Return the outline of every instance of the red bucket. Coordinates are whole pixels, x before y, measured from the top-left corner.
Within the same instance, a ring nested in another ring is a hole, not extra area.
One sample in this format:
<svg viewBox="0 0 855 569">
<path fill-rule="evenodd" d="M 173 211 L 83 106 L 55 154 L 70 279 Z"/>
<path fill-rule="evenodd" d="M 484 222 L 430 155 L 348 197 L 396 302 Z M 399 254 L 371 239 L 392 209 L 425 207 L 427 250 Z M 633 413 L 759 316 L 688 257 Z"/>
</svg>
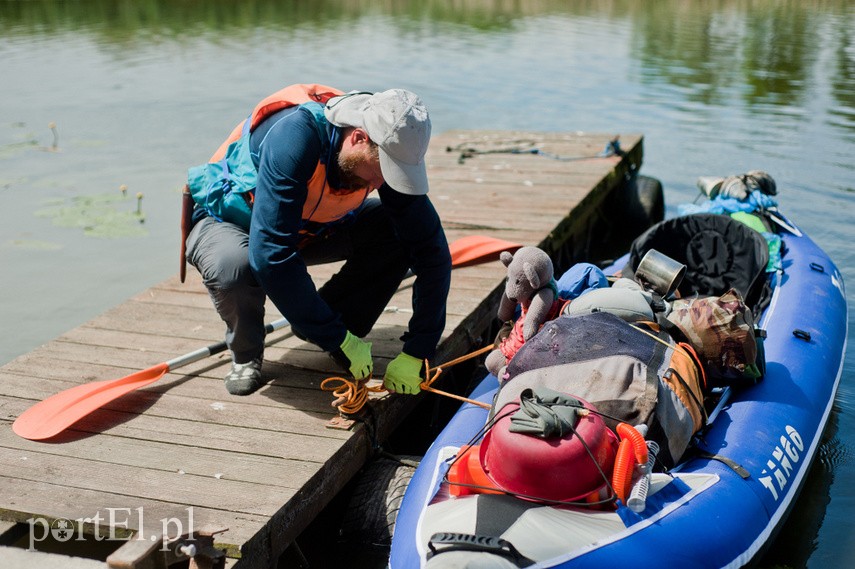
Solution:
<svg viewBox="0 0 855 569">
<path fill-rule="evenodd" d="M 606 478 L 612 471 L 619 440 L 596 412 L 590 412 L 579 418 L 575 427 L 576 433 L 570 432 L 559 438 L 544 439 L 535 436 L 510 432 L 511 417 L 519 408 L 519 402 L 506 404 L 497 415 L 505 415 L 485 433 L 480 450 L 480 462 L 487 475 L 497 487 L 519 495 L 523 498 L 562 501 L 579 501 L 600 490 L 606 483 Z M 589 411 L 597 411 L 590 403 L 579 399 Z"/>
</svg>

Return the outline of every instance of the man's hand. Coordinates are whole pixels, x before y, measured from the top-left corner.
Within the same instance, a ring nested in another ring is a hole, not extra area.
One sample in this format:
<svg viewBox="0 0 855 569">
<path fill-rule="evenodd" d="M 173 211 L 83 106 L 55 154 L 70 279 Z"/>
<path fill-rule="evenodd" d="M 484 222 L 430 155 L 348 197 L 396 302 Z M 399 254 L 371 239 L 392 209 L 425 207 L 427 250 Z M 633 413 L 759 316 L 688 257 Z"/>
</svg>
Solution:
<svg viewBox="0 0 855 569">
<path fill-rule="evenodd" d="M 343 342 L 341 343 L 340 348 L 331 354 L 338 364 L 350 372 L 353 377 L 358 380 L 368 378 L 371 374 L 373 370 L 373 362 L 371 354 L 371 343 L 365 342 L 348 331 Z"/>
<path fill-rule="evenodd" d="M 420 374 L 423 361 L 402 352 L 388 364 L 384 378 L 384 387 L 391 392 L 409 394 L 413 395 L 419 393 L 422 380 Z"/>
</svg>

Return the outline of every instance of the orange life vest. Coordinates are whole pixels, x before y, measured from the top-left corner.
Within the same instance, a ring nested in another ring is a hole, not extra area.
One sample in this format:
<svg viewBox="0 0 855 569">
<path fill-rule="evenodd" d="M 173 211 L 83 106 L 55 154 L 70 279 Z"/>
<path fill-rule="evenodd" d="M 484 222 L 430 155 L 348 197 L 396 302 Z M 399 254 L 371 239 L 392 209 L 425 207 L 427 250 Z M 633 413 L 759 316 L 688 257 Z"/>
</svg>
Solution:
<svg viewBox="0 0 855 569">
<path fill-rule="evenodd" d="M 228 137 L 212 156 L 209 162 L 217 162 L 223 158 L 230 143 L 237 141 L 241 136 L 246 120 L 250 120 L 250 131 L 254 130 L 264 119 L 277 111 L 311 101 L 325 104 L 329 99 L 344 94 L 340 90 L 327 86 L 315 84 L 295 84 L 284 88 L 270 95 L 257 104 L 249 118 L 242 121 L 236 126 Z"/>
<path fill-rule="evenodd" d="M 266 118 L 283 109 L 308 103 L 324 105 L 330 98 L 344 94 L 340 90 L 327 86 L 315 84 L 295 84 L 284 88 L 270 95 L 257 104 L 249 117 L 238 124 L 209 160 L 209 164 L 220 164 L 227 156 L 230 146 L 239 141 L 246 133 L 248 120 L 250 133 Z M 360 206 L 369 192 L 371 188 L 343 193 L 330 186 L 327 180 L 326 166 L 319 160 L 317 167 L 307 184 L 308 194 L 302 210 L 302 221 L 324 224 L 339 220 Z M 254 188 L 244 193 L 251 207 L 254 197 Z M 318 116 L 322 111 L 316 106 L 308 105 Z M 249 219 L 244 213 L 241 219 Z"/>
</svg>

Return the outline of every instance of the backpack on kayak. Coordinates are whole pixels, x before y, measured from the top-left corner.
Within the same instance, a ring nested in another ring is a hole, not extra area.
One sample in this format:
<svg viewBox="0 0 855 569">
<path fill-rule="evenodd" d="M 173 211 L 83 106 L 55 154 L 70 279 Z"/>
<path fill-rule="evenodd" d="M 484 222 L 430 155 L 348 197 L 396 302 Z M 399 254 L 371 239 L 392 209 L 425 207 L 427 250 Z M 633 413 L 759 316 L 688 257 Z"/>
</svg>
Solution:
<svg viewBox="0 0 855 569">
<path fill-rule="evenodd" d="M 765 362 L 762 346 L 764 331 L 754 328 L 752 312 L 744 303 L 740 294 L 733 288 L 721 296 L 695 297 L 673 300 L 666 319 L 677 327 L 697 353 L 711 386 L 753 384 L 763 377 Z"/>
<path fill-rule="evenodd" d="M 662 449 L 659 455 L 661 463 L 667 467 L 674 466 L 688 447 L 693 435 L 706 424 L 703 374 L 691 349 L 677 344 L 655 324 L 631 324 L 606 311 L 574 316 L 562 316 L 545 324 L 539 332 L 521 347 L 507 367 L 508 380 L 499 388 L 494 404 L 495 413 L 518 399 L 524 389 L 542 387 L 575 396 L 589 402 L 602 414 L 607 425 L 614 430 L 620 421 L 635 426 L 645 424 L 648 428 L 648 439 L 656 441 Z"/>
</svg>

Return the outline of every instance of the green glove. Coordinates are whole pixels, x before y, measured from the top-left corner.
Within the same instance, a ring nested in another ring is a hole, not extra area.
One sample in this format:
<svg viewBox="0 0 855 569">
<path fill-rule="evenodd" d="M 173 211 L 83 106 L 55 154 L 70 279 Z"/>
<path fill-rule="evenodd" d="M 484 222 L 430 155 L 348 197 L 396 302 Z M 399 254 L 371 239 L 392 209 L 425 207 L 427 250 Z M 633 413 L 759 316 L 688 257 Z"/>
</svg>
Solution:
<svg viewBox="0 0 855 569">
<path fill-rule="evenodd" d="M 348 370 L 355 379 L 364 379 L 369 377 L 373 370 L 373 362 L 371 354 L 371 343 L 365 342 L 348 331 L 343 342 L 341 344 L 339 350 L 332 354 L 333 358 L 343 367 Z"/>
<path fill-rule="evenodd" d="M 384 385 L 387 390 L 397 393 L 411 394 L 411 395 L 420 393 L 420 385 L 422 381 L 420 374 L 422 367 L 422 360 L 401 352 L 396 358 L 391 361 L 387 367 L 384 379 Z"/>
</svg>

